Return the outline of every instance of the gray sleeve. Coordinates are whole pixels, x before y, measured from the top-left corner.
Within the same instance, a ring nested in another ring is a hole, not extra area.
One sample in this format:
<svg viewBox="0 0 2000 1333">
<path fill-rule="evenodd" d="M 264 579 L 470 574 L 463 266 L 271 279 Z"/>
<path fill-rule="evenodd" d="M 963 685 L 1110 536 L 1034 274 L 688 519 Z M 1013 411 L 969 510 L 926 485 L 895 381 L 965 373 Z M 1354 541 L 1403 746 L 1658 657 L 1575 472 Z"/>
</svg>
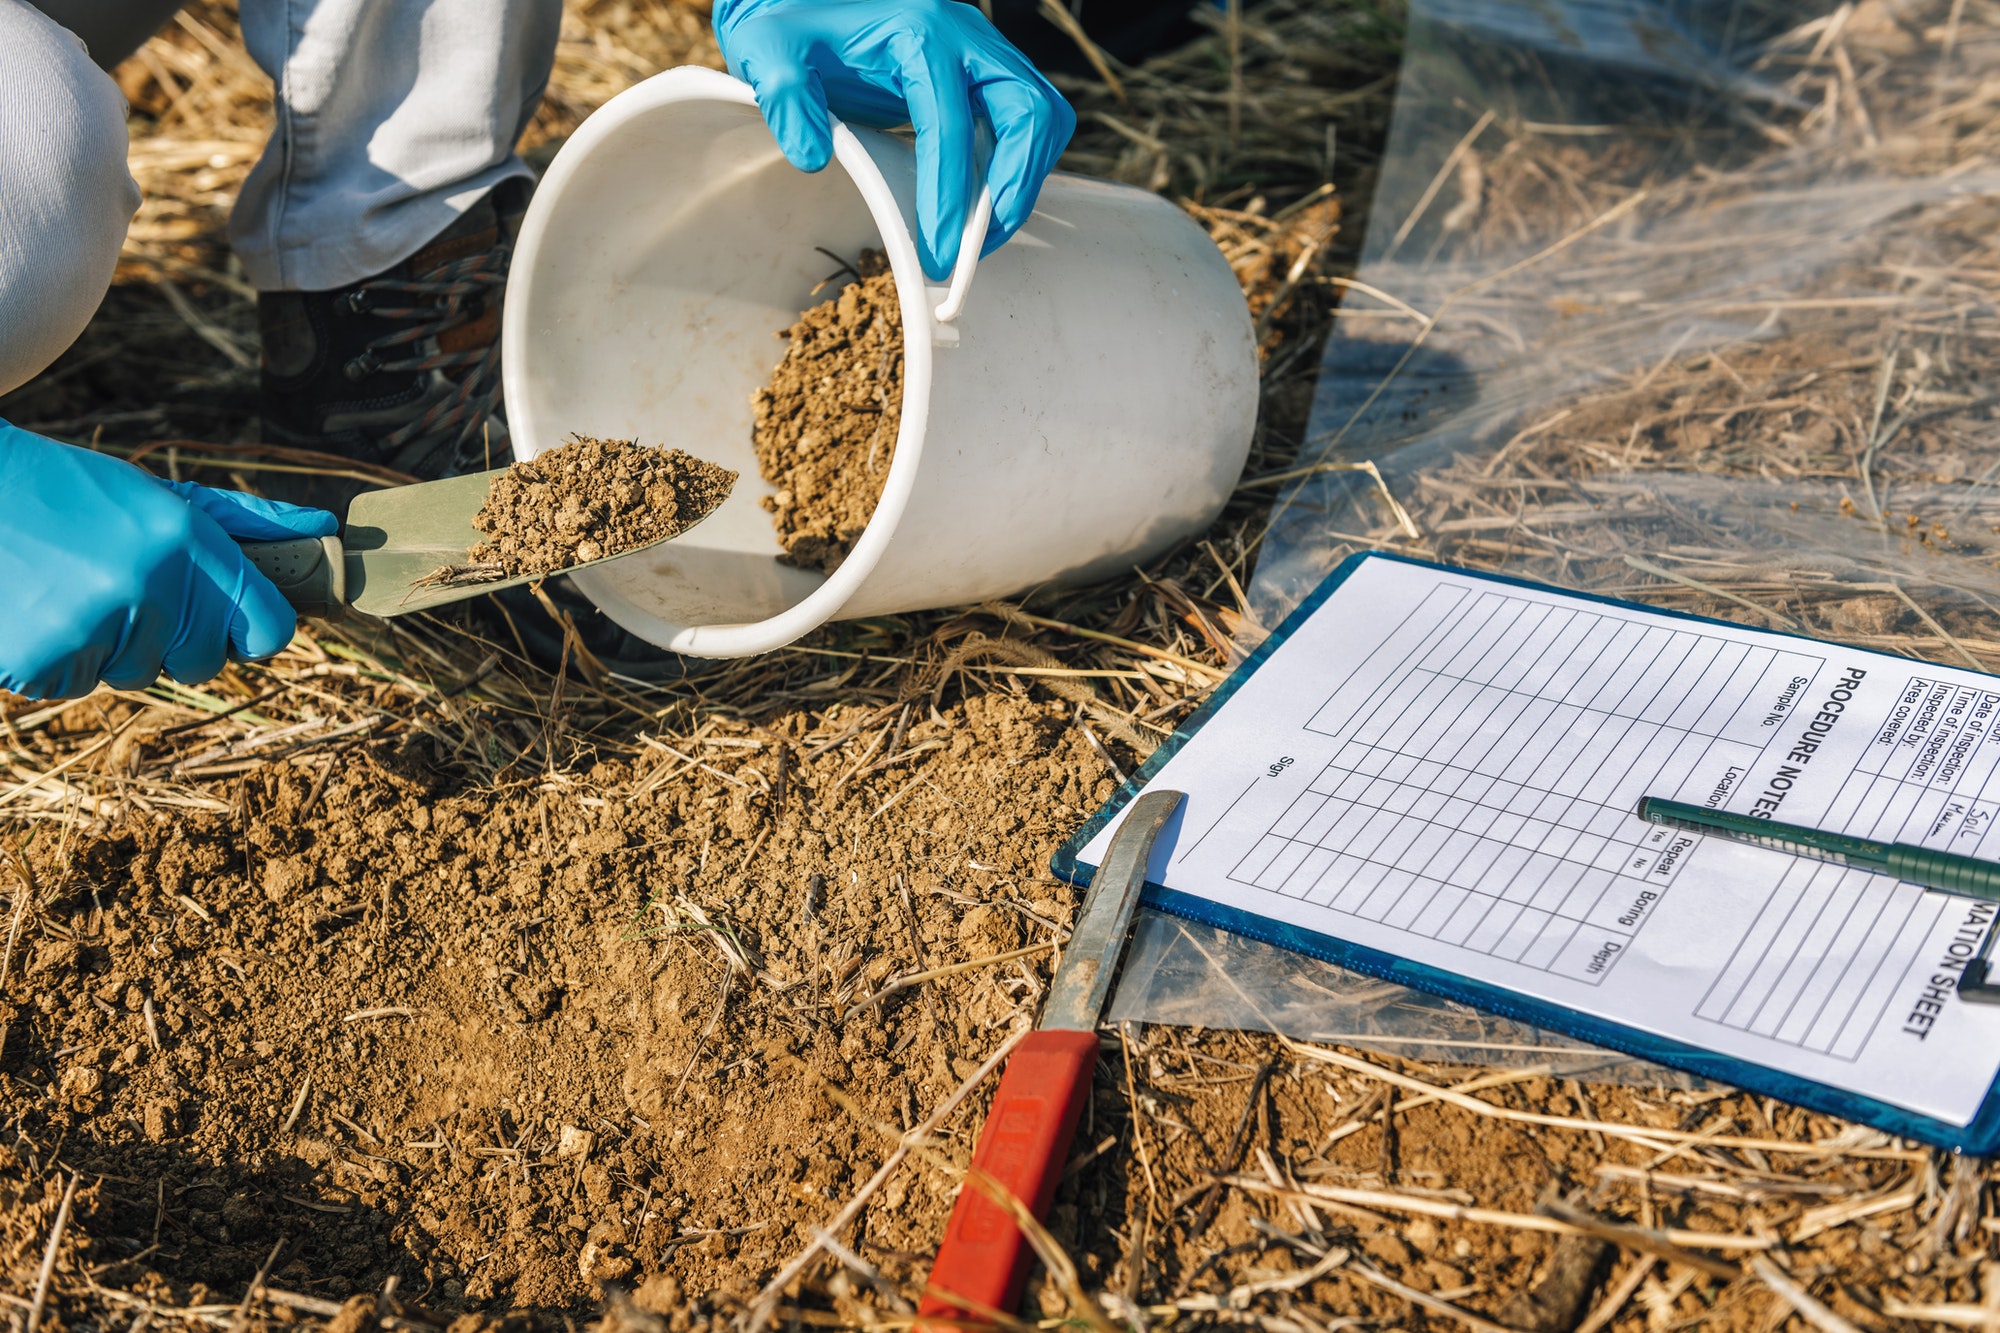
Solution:
<svg viewBox="0 0 2000 1333">
<path fill-rule="evenodd" d="M 112 79 L 90 61 L 78 39 L 22 0 L 0 0 L 0 392 L 7 392 L 37 374 L 65 350 L 84 328 L 109 286 L 129 223 L 141 201 L 126 164 L 125 103 Z"/>
<path fill-rule="evenodd" d="M 181 8 L 184 0 L 29 0 L 40 10 L 83 40 L 95 64 L 108 71 L 133 53 Z"/>
</svg>

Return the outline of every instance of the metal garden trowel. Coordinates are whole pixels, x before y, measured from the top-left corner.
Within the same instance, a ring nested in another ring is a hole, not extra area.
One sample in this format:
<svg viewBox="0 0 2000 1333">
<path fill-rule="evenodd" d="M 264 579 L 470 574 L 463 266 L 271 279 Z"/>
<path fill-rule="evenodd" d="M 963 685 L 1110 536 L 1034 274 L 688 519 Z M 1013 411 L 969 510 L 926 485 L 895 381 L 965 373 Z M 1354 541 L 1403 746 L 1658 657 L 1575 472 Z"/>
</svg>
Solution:
<svg viewBox="0 0 2000 1333">
<path fill-rule="evenodd" d="M 387 617 L 421 611 L 628 555 L 681 535 L 712 514 L 728 494 L 725 489 L 706 510 L 685 513 L 677 529 L 654 541 L 573 566 L 520 577 L 487 577 L 488 571 L 467 565 L 467 552 L 487 537 L 472 524 L 494 480 L 507 472 L 505 468 L 364 493 L 353 500 L 340 536 L 242 544 L 244 554 L 301 614 L 325 616 L 347 607 L 370 616 Z"/>
</svg>

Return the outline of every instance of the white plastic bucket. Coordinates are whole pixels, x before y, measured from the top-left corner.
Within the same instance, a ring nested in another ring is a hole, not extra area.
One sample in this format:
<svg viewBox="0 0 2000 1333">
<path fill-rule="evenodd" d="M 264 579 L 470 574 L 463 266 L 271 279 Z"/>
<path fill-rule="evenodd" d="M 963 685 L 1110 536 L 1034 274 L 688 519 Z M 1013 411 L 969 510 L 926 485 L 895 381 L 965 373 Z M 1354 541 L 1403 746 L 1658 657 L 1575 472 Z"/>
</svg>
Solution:
<svg viewBox="0 0 2000 1333">
<path fill-rule="evenodd" d="M 953 324 L 935 318 L 945 290 L 926 285 L 913 242 L 915 167 L 911 146 L 890 135 L 835 126 L 836 166 L 809 176 L 784 161 L 745 84 L 717 71 L 686 67 L 660 74 L 614 98 L 588 120 L 552 162 L 523 224 L 507 294 L 502 344 L 507 408 L 518 455 L 529 458 L 575 432 L 677 446 L 743 473 L 729 501 L 687 537 L 575 575 L 578 586 L 620 625 L 655 644 L 690 655 L 732 658 L 777 649 L 829 620 L 978 602 L 1051 581 L 1090 581 L 1144 560 L 1213 520 L 1240 474 L 1254 427 L 1258 380 L 1252 328 L 1238 283 L 1212 241 L 1179 209 L 1148 192 L 1066 175 L 1050 177 L 1028 226 L 985 261 Z M 751 447 L 752 397 L 784 353 L 780 338 L 835 265 L 816 246 L 851 259 L 863 247 L 885 248 L 898 287 L 906 342 L 902 416 L 885 488 L 870 523 L 833 576 L 784 566 Z"/>
</svg>

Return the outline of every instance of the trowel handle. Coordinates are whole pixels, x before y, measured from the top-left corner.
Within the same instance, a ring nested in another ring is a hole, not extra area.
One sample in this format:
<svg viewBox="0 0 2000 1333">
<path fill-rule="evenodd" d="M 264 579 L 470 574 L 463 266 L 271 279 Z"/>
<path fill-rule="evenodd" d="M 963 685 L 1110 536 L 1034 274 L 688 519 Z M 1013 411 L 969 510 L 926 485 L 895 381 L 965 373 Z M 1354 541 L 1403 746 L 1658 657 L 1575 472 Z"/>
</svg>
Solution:
<svg viewBox="0 0 2000 1333">
<path fill-rule="evenodd" d="M 241 543 L 241 550 L 250 563 L 271 580 L 294 609 L 304 616 L 331 617 L 346 606 L 345 553 L 339 536 L 315 538 L 300 538 L 268 543 Z"/>
<path fill-rule="evenodd" d="M 1041 1030 L 1033 1032 L 1012 1052 L 975 1147 L 972 1163 L 1020 1201 L 1037 1220 L 1046 1217 L 1064 1167 L 1077 1123 L 1089 1099 L 1099 1046 L 1095 1032 Z M 916 1333 L 947 1333 L 993 1312 L 1014 1313 L 1035 1253 L 1008 1211 L 972 1183 L 961 1186 L 921 1301 Z"/>
</svg>

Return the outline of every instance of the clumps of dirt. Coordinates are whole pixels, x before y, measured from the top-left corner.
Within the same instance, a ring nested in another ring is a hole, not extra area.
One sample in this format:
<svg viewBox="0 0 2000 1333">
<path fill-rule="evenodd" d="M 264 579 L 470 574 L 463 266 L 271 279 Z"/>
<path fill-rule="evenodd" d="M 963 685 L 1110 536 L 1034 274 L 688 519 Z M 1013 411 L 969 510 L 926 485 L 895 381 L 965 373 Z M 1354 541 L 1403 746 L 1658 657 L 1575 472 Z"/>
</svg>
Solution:
<svg viewBox="0 0 2000 1333">
<path fill-rule="evenodd" d="M 545 574 L 625 552 L 678 534 L 713 510 L 730 493 L 738 474 L 680 450 L 641 446 L 635 441 L 575 436 L 531 460 L 516 463 L 494 481 L 473 525 L 488 537 L 467 553 L 468 566 L 498 566 L 495 577 L 508 578 Z"/>
<path fill-rule="evenodd" d="M 1065 704 L 1000 691 L 931 710 L 894 701 L 714 728 L 693 771 L 667 751 L 626 747 L 565 786 L 469 783 L 421 735 L 270 766 L 242 778 L 235 801 L 134 819 L 90 850 L 22 930 L 11 975 L 0 988 L 0 1108 L 16 1146 L 0 1145 L 0 1261 L 47 1239 L 46 1215 L 9 1212 L 8 1152 L 54 1155 L 99 1188 L 71 1226 L 120 1286 L 159 1273 L 185 1305 L 195 1283 L 233 1303 L 285 1235 L 270 1286 L 335 1299 L 400 1278 L 399 1296 L 449 1315 L 476 1308 L 585 1313 L 608 1282 L 669 1317 L 674 1333 L 714 1326 L 805 1244 L 894 1147 L 874 1126 L 906 1127 L 936 1108 L 1039 1001 L 1075 892 L 1048 876 L 1047 855 L 1112 789 L 1112 777 Z M 945 1169 L 913 1164 L 871 1203 L 850 1242 L 896 1260 L 896 1280 L 916 1283 L 957 1187 Z M 896 977 L 964 962 L 972 968 L 864 1003 Z M 36 1208 L 62 1179 L 34 1177 Z M 953 1125 L 977 1127 L 978 1098 Z"/>
<path fill-rule="evenodd" d="M 761 475 L 776 491 L 761 502 L 772 513 L 787 563 L 831 574 L 844 561 L 872 516 L 888 474 L 902 408 L 904 341 L 896 286 L 882 250 L 863 251 L 856 266 L 857 277 L 834 297 L 806 311 L 784 335 L 791 343 L 767 386 L 754 393 L 753 443 Z"/>
<path fill-rule="evenodd" d="M 37 894 L 1 988 L 0 1265 L 27 1291 L 68 1172 L 81 1179 L 64 1244 L 59 1332 L 108 1326 L 82 1313 L 83 1279 L 168 1307 L 232 1311 L 253 1280 L 321 1304 L 353 1298 L 325 1332 L 550 1333 L 610 1300 L 613 1317 L 597 1333 L 720 1333 L 918 1125 L 1042 1004 L 1076 893 L 1048 876 L 1045 859 L 1115 785 L 1071 706 L 1009 687 L 937 706 L 892 696 L 709 723 L 681 749 L 609 742 L 588 771 L 472 782 L 428 729 L 295 756 L 242 775 L 228 796 L 135 813 L 58 875 L 35 844 Z M 1521 1227 L 1409 1214 L 1409 1205 L 1474 1204 L 1525 1217 L 1552 1193 L 1653 1226 L 1776 1235 L 1828 1200 L 1880 1197 L 1935 1170 L 1919 1152 L 1828 1158 L 1768 1176 L 1775 1204 L 1682 1186 L 1655 1193 L 1654 1147 L 1466 1113 L 1257 1034 L 1146 1028 L 1112 1037 L 1048 1223 L 1088 1285 L 1214 1311 L 1259 1282 L 1327 1318 L 1414 1327 L 1407 1300 L 1365 1274 L 1524 1330 L 1567 1329 L 1606 1276 L 1594 1252 Z M 1519 1071 L 1480 1079 L 1481 1098 L 1523 1111 L 1660 1129 L 1830 1140 L 1839 1123 L 1742 1095 L 1592 1088 Z M 895 1293 L 921 1292 L 991 1081 L 862 1207 L 842 1241 Z M 1936 1224 L 1905 1208 L 1896 1230 L 1836 1226 L 1799 1258 L 1914 1300 L 1962 1299 L 1984 1259 L 1977 1238 L 1916 1274 L 1905 1262 Z M 1616 1328 L 1685 1324 L 1748 1333 L 1772 1324 L 1755 1285 L 1661 1285 Z M 877 1326 L 896 1316 L 892 1298 L 827 1263 L 808 1272 L 775 1326 Z M 1304 1195 L 1302 1189 L 1374 1192 L 1387 1211 Z M 1029 1313 L 1062 1314 L 1059 1287 L 1031 1287 Z M 1401 1073 L 1448 1086 L 1465 1073 L 1398 1062 Z M 1140 1227 L 1153 1238 L 1136 1274 L 1126 1248 Z"/>
</svg>

